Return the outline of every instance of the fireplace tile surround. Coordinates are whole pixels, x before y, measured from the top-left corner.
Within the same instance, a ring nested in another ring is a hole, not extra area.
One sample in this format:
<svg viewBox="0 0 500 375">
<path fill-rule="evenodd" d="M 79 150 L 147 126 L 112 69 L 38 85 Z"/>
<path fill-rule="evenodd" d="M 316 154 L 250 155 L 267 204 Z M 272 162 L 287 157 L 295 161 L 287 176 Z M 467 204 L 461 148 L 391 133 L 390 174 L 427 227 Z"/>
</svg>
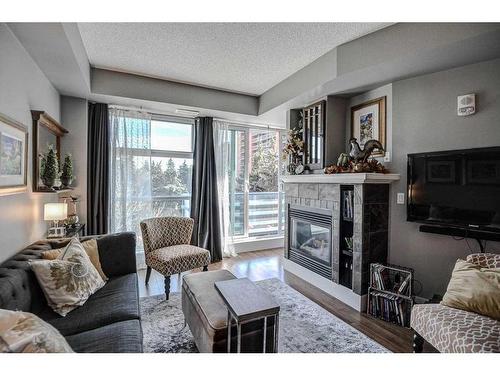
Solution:
<svg viewBox="0 0 500 375">
<path fill-rule="evenodd" d="M 400 176 L 395 174 L 385 175 L 366 174 L 362 173 L 353 175 L 311 175 L 283 176 L 287 224 L 285 228 L 285 268 L 291 272 L 322 289 L 337 298 L 342 300 L 358 310 L 363 310 L 369 281 L 369 265 L 373 262 L 385 262 L 387 258 L 389 221 L 389 184 L 393 181 L 399 180 Z M 288 211 L 289 206 L 308 208 L 317 208 L 331 210 L 332 214 L 332 267 L 331 280 L 321 277 L 310 270 L 289 260 L 288 255 L 289 244 Z M 340 230 L 342 214 L 341 192 L 346 186 L 353 191 L 352 250 L 352 287 L 348 288 L 340 284 L 340 262 L 342 258 L 341 253 Z"/>
</svg>

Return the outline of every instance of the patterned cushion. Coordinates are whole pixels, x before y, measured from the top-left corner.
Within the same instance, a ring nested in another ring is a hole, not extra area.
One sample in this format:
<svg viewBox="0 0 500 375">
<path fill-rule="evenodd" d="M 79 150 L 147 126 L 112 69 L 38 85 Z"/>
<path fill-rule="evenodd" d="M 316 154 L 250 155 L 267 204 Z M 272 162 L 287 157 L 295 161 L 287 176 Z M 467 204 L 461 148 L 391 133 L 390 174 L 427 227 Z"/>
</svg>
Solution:
<svg viewBox="0 0 500 375">
<path fill-rule="evenodd" d="M 480 266 L 484 268 L 500 268 L 500 255 L 498 254 L 484 253 L 479 253 L 475 254 L 471 254 L 466 257 L 467 262 L 473 263 Z"/>
<path fill-rule="evenodd" d="M 84 304 L 91 295 L 104 286 L 105 283 L 91 262 L 83 247 L 77 238 L 73 238 L 56 260 L 31 260 L 30 265 L 47 299 L 48 305 L 56 312 L 62 316 L 66 316 L 71 311 Z"/>
<path fill-rule="evenodd" d="M 210 263 L 210 255 L 209 251 L 192 245 L 176 245 L 155 250 L 146 254 L 146 264 L 157 271 L 166 276 L 190 270 L 195 268 L 202 267 Z"/>
<path fill-rule="evenodd" d="M 177 245 L 188 244 L 191 242 L 191 238 L 194 222 L 192 218 L 176 217 L 159 217 L 144 220 L 140 223 L 143 236 L 144 248 L 146 253 L 162 248 Z"/>
<path fill-rule="evenodd" d="M 73 352 L 64 337 L 52 326 L 35 315 L 27 312 L 4 310 L 0 309 L 0 353 L 58 353 Z"/>
<path fill-rule="evenodd" d="M 441 352 L 446 353 L 500 352 L 500 322 L 491 318 L 474 313 L 452 308 L 438 304 L 421 304 L 413 306 L 411 317 L 411 327 L 428 342 Z"/>
</svg>

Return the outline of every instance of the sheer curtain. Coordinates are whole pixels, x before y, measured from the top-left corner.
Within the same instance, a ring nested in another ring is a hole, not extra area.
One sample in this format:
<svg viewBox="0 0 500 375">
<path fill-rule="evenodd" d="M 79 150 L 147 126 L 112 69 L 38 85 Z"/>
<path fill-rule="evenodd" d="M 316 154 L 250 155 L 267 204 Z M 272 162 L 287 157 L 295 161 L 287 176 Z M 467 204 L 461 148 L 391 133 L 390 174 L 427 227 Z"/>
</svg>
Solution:
<svg viewBox="0 0 500 375">
<path fill-rule="evenodd" d="M 137 234 L 137 244 L 138 250 L 142 250 L 142 238 L 139 224 L 142 219 L 152 217 L 151 158 L 151 116 L 146 113 L 114 109 L 110 109 L 110 138 L 111 142 L 110 159 L 110 226 L 111 232 L 132 231 Z"/>
<path fill-rule="evenodd" d="M 229 168 L 231 164 L 230 161 L 230 141 L 229 124 L 219 120 L 214 120 L 213 123 L 214 135 L 213 133 L 214 140 L 215 162 L 216 166 L 219 207 L 221 211 L 220 220 L 220 227 L 222 228 L 223 250 L 223 256 L 228 257 L 236 255 L 233 244 L 233 238 L 230 233 L 230 226 L 231 224 L 229 204 L 229 179 L 230 173 Z"/>
</svg>

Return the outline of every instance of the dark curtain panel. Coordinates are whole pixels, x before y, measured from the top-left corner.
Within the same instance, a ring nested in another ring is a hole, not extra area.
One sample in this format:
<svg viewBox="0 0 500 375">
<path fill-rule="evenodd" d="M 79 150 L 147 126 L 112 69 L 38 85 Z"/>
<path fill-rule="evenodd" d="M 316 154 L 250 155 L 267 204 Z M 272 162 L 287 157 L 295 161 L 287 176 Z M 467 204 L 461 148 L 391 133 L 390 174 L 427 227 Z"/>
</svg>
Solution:
<svg viewBox="0 0 500 375">
<path fill-rule="evenodd" d="M 100 103 L 89 103 L 88 112 L 88 150 L 87 171 L 88 175 L 87 182 L 87 233 L 90 235 L 107 234 L 108 228 L 109 179 L 109 122 L 108 105 Z"/>
<path fill-rule="evenodd" d="M 210 117 L 201 117 L 196 119 L 194 128 L 195 132 L 195 141 L 193 167 L 192 182 L 191 216 L 194 220 L 194 227 L 192 241 L 194 245 L 210 250 L 212 262 L 220 261 L 222 258 L 222 229 L 220 226 L 220 216 L 218 196 L 213 134 L 213 119 Z"/>
</svg>

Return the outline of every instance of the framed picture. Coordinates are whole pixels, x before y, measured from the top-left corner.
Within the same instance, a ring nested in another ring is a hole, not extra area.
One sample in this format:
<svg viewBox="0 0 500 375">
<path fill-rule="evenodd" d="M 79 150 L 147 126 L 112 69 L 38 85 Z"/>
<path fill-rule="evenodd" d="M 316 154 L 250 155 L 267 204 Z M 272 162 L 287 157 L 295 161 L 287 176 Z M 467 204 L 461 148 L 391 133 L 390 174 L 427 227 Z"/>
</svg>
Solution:
<svg viewBox="0 0 500 375">
<path fill-rule="evenodd" d="M 10 194 L 25 191 L 27 188 L 27 164 L 28 142 L 28 129 L 18 122 L 0 114 L 0 195 Z"/>
<path fill-rule="evenodd" d="M 386 150 L 386 96 L 366 102 L 351 108 L 351 137 L 356 138 L 360 146 L 363 148 L 365 143 L 371 139 L 379 140 Z M 372 156 L 379 157 L 386 155 L 384 151 L 377 150 L 372 153 Z"/>
</svg>

